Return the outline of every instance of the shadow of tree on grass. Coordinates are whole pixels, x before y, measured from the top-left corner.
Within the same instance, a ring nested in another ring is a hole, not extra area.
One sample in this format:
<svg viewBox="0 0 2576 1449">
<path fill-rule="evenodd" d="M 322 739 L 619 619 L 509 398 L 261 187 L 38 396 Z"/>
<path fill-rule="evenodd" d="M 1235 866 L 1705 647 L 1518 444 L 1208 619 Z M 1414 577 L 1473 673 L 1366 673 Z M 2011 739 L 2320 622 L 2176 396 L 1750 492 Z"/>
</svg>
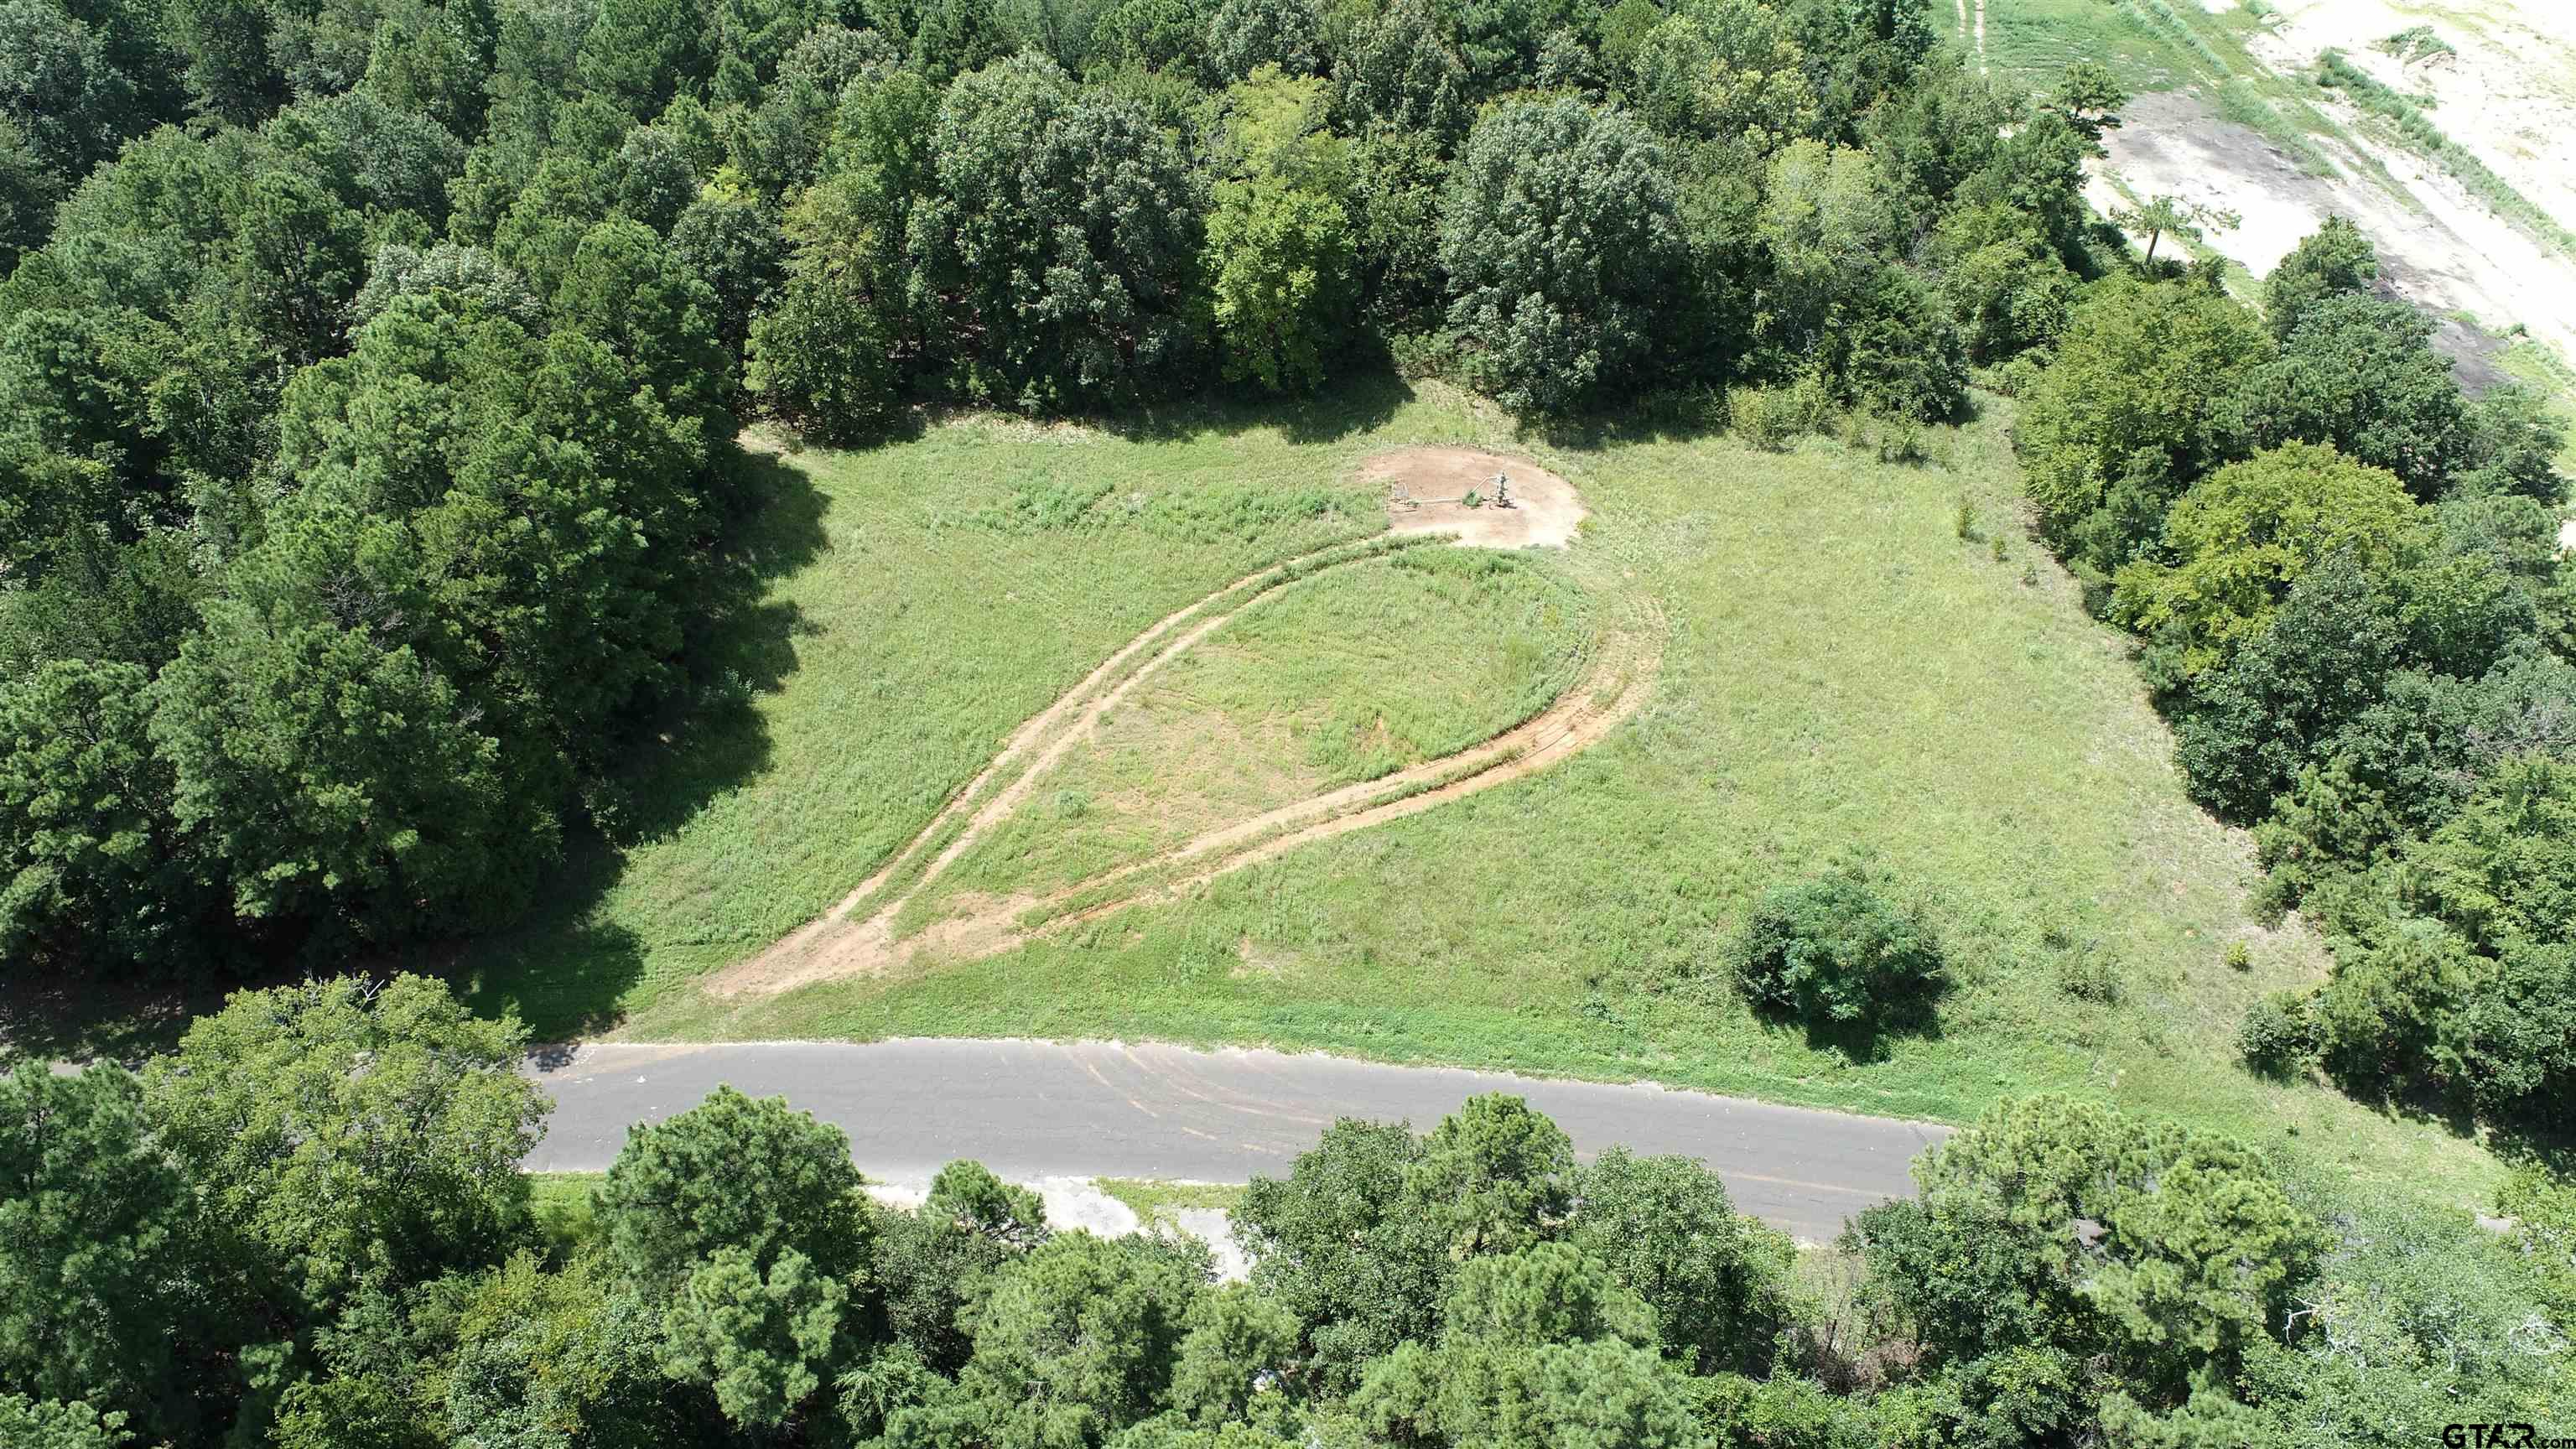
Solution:
<svg viewBox="0 0 2576 1449">
<path fill-rule="evenodd" d="M 614 1024 L 615 1005 L 643 976 L 643 951 L 631 930 L 595 921 L 597 905 L 619 878 L 624 848 L 674 831 L 716 796 L 769 767 L 770 742 L 754 701 L 796 671 L 798 639 L 814 632 L 792 604 L 768 598 L 773 581 L 812 562 L 823 550 L 826 500 L 802 473 L 772 455 L 743 451 L 731 463 L 736 484 L 706 579 L 697 588 L 674 687 L 610 749 L 616 767 L 584 793 L 589 820 L 567 822 L 565 857 L 519 921 L 494 933 L 355 955 L 337 964 L 340 971 L 380 976 L 408 970 L 446 976 L 479 1012 L 515 1008 L 540 1037 L 597 1030 Z M 0 1049 L 41 1059 L 134 1061 L 172 1047 L 196 1016 L 218 1009 L 229 993 L 303 980 L 310 968 L 284 962 L 217 978 L 12 974 L 0 978 Z"/>
<path fill-rule="evenodd" d="M 622 876 L 626 849 L 673 834 L 717 797 L 771 768 L 771 740 L 755 700 L 778 689 L 799 666 L 798 641 L 818 632 L 793 603 L 769 597 L 774 582 L 810 564 L 825 551 L 827 499 L 801 471 L 773 453 L 745 450 L 735 459 L 735 508 L 692 613 L 680 665 L 683 679 L 634 730 L 615 769 L 587 793 L 587 826 L 567 831 L 566 859 L 521 922 L 479 938 L 418 953 L 403 965 L 445 973 L 473 1008 L 488 1015 L 514 1009 L 541 1041 L 594 1032 L 616 1025 L 620 1003 L 647 969 L 642 944 L 631 928 L 599 920 L 599 905 Z"/>
<path fill-rule="evenodd" d="M 1887 1059 L 1889 1043 L 1897 1037 L 1936 1041 L 1944 1036 L 1936 1008 L 1936 997 L 1930 996 L 1896 1003 L 1856 1020 L 1839 1021 L 1823 1017 L 1803 1017 L 1788 1009 L 1757 1004 L 1756 1015 L 1766 1023 L 1778 1027 L 1796 1026 L 1802 1029 L 1805 1043 L 1810 1050 L 1838 1052 L 1854 1065 L 1870 1065 Z"/>
</svg>

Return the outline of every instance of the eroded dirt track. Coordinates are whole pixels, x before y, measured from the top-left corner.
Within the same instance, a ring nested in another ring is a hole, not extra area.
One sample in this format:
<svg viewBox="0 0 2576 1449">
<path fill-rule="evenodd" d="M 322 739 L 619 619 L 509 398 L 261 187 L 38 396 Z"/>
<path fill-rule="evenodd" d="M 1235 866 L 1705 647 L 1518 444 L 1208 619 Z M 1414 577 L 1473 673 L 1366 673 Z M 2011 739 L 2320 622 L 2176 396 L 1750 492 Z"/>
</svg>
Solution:
<svg viewBox="0 0 2576 1449">
<path fill-rule="evenodd" d="M 992 761 L 898 852 L 828 913 L 758 954 L 708 978 L 704 988 L 718 997 L 768 996 L 831 979 L 882 973 L 924 957 L 969 961 L 1137 905 L 1178 898 L 1225 874 L 1276 858 L 1301 845 L 1407 816 L 1547 769 L 1603 739 L 1644 702 L 1660 664 L 1664 621 L 1648 607 L 1605 629 L 1584 676 L 1540 713 L 1480 743 L 1371 781 L 1343 786 L 1251 816 L 1070 886 L 1040 895 L 956 898 L 946 914 L 905 935 L 896 931 L 901 913 L 975 844 L 1018 813 L 1049 769 L 1095 733 L 1102 719 L 1144 682 L 1245 611 L 1289 588 L 1378 552 L 1346 544 L 1307 555 L 1237 581 L 1155 622 L 1009 737 Z M 1565 500 L 1567 534 L 1581 507 L 1564 481 L 1520 464 L 1515 470 Z M 1490 455 L 1425 450 L 1447 471 L 1486 466 Z M 1385 459 L 1376 461 L 1365 476 L 1394 477 Z"/>
</svg>

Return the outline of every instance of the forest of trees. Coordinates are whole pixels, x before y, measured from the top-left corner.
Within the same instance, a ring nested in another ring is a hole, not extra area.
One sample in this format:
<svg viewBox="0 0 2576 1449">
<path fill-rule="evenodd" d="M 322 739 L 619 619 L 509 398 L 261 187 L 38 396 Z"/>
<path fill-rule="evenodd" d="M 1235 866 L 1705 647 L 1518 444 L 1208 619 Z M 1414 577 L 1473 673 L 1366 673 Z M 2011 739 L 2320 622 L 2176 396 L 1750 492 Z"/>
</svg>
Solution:
<svg viewBox="0 0 2576 1449">
<path fill-rule="evenodd" d="M 0 828 L 0 957 L 79 980 L 332 962 L 506 922 L 625 797 L 612 766 L 725 684 L 704 656 L 737 609 L 738 534 L 767 501 L 733 441 L 745 420 L 774 416 L 819 439 L 867 439 L 936 403 L 1099 414 L 1217 389 L 1255 395 L 1314 388 L 1353 368 L 1443 372 L 1537 418 L 1620 404 L 1708 423 L 1855 408 L 1900 429 L 1959 410 L 1969 374 L 2055 337 L 2106 251 L 2086 226 L 2080 170 L 2120 98 L 2093 65 L 2042 98 L 2006 93 L 1939 44 L 1920 0 L 1400 0 L 40 0 L 0 4 Z"/>
<path fill-rule="evenodd" d="M 107 1064 L 64 1076 L 32 1064 L 0 1079 L 0 1441 L 18 1449 L 271 1444 L 281 1449 L 675 1449 L 793 1445 L 930 1449 L 2003 1449 L 2024 1444 L 2257 1449 L 2437 1443 L 2443 1424 L 2563 1414 L 2576 1279 L 2576 1194 L 2522 1178 L 2510 1239 L 2339 1182 L 2307 1182 L 2236 1144 L 2055 1097 L 2006 1103 L 1916 1162 L 1920 1196 L 1864 1211 L 1838 1243 L 1808 1254 L 1734 1209 L 1719 1178 L 1693 1161 L 1612 1151 L 1579 1165 L 1562 1130 L 1514 1097 L 1478 1097 L 1431 1130 L 1345 1119 L 1277 1179 L 1256 1179 L 1235 1211 L 1250 1280 L 1219 1287 L 1196 1239 L 1051 1231 L 1038 1198 L 970 1162 L 948 1166 L 914 1210 L 870 1200 L 839 1128 L 727 1089 L 667 1121 L 635 1127 L 607 1176 L 566 1197 L 516 1170 L 546 1116 L 516 1024 L 475 1019 L 434 981 L 403 977 L 243 992 L 138 1073 Z"/>
<path fill-rule="evenodd" d="M 2267 280 L 2260 311 L 2226 297 L 2211 271 L 2108 278 L 2077 303 L 2047 362 L 2022 357 L 2018 441 L 2042 528 L 2107 614 L 2144 635 L 2147 677 L 2178 726 L 2178 758 L 2195 797 L 2225 819 L 2255 827 L 2272 909 L 2298 908 L 2334 942 L 2336 966 L 2320 990 L 2268 999 L 2247 1020 L 2243 1045 L 2254 1066 L 2289 1073 L 2322 1067 L 2348 1087 L 2559 1135 L 2576 1095 L 2576 564 L 2561 555 L 2568 482 L 2554 467 L 2566 430 L 2533 396 L 2508 387 L 2468 399 L 2415 307 L 2373 294 L 2379 266 L 2369 241 L 2339 217 L 2301 244 Z"/>
<path fill-rule="evenodd" d="M 2097 64 L 2024 95 L 1960 60 L 1917 0 L 0 0 L 0 961 L 79 982 L 319 966 L 506 923 L 623 801 L 616 766 L 728 685 L 706 657 L 742 595 L 741 537 L 769 500 L 734 439 L 760 417 L 823 440 L 870 441 L 943 404 L 1104 416 L 1209 393 L 1289 395 L 1387 366 L 1470 385 L 1538 424 L 1605 414 L 1783 446 L 1834 417 L 1862 418 L 1901 457 L 1919 426 L 2006 399 L 2040 532 L 2139 647 L 2196 798 L 2257 835 L 2270 899 L 2330 933 L 2332 978 L 2247 1020 L 2248 1059 L 2516 1129 L 2563 1133 L 2576 1073 L 2576 577 L 2559 551 L 2561 425 L 2519 390 L 2468 397 L 2353 227 L 2331 222 L 2244 303 L 2212 260 L 2146 259 L 2086 212 L 2083 171 L 2125 100 Z M 541 1120 L 514 1032 L 406 980 L 243 996 L 142 1072 L 19 1070 L 0 1097 L 0 1442 L 46 1445 L 851 1444 L 1102 1446 L 2425 1444 L 2450 1420 L 2563 1412 L 2573 1274 L 2566 1189 L 2522 1180 L 2509 1244 L 2285 1170 L 2242 1147 L 2060 1101 L 2013 1104 L 1921 1164 L 1922 1199 L 1867 1213 L 1837 1253 L 1797 1264 L 1694 1166 L 1614 1157 L 1578 1169 L 1556 1129 L 1512 1102 L 1483 1102 L 1431 1133 L 1348 1123 L 1243 1207 L 1253 1282 L 1219 1291 L 1186 1245 L 1047 1233 L 1031 1200 L 962 1165 L 918 1214 L 865 1204 L 837 1133 L 737 1098 L 640 1133 L 588 1211 L 537 1215 L 515 1166 Z M 1841 1016 L 1851 987 L 1780 970 L 1777 995 Z M 1893 948 L 1871 958 L 1921 988 L 1935 965 Z"/>
</svg>

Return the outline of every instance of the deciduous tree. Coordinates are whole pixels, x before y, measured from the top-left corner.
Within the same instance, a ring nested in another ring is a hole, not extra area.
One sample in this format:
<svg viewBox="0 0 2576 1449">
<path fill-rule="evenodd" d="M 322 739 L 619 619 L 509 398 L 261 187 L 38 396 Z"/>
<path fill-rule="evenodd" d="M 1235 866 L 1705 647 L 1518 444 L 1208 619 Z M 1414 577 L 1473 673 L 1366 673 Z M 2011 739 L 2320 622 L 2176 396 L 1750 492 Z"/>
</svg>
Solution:
<svg viewBox="0 0 2576 1449">
<path fill-rule="evenodd" d="M 1744 992 L 1764 1008 L 1793 1014 L 1825 1032 L 1857 1031 L 1869 1037 L 1883 1025 L 1901 1024 L 1922 1013 L 1947 982 L 1940 942 L 1918 912 L 1888 900 L 1865 871 L 1848 865 L 1805 882 L 1771 889 L 1755 904 L 1729 952 Z"/>
<path fill-rule="evenodd" d="M 1394 1212 L 1408 1173 L 1423 1151 L 1419 1141 L 1405 1126 L 1346 1119 L 1331 1125 L 1284 1179 L 1255 1178 L 1234 1214 L 1253 1259 L 1252 1282 L 1287 1306 L 1304 1327 L 1304 1344 L 1325 1383 L 1345 1387 L 1356 1382 L 1362 1364 L 1406 1338 L 1430 1335 L 1451 1266 L 1445 1244 L 1423 1220 Z"/>
<path fill-rule="evenodd" d="M 358 977 L 235 994 L 221 1012 L 198 1018 L 174 1053 L 154 1060 L 143 1076 L 147 1110 L 200 1189 L 206 1226 L 255 1256 L 251 1266 L 319 1317 L 366 1285 L 391 1289 L 493 1261 L 527 1221 L 528 1184 L 519 1167 L 551 1106 L 519 1069 L 527 1034 L 515 1020 L 472 1016 L 441 982 L 404 974 L 379 988 Z"/>
<path fill-rule="evenodd" d="M 2076 562 L 2105 579 L 2156 534 L 2169 501 L 2220 457 L 2224 442 L 2214 414 L 2216 401 L 2231 394 L 2242 376 L 2269 356 L 2270 341 L 2249 313 L 2229 299 L 2185 283 L 2113 280 L 2075 309 L 2055 360 L 2026 401 L 2014 438 L 2043 527 Z"/>
<path fill-rule="evenodd" d="M 980 1440 L 1001 1449 L 1080 1449 L 1165 1408 L 1176 1353 L 1204 1284 L 1183 1255 L 1151 1238 L 1104 1239 L 1076 1231 L 1054 1237 L 997 1273 L 971 1315 L 974 1354 L 959 1378 L 956 1413 Z"/>
<path fill-rule="evenodd" d="M 1198 354 L 1204 324 L 1196 306 L 1203 203 L 1177 148 L 1131 103 L 1076 92 L 1053 63 L 1022 55 L 961 78 L 942 101 L 933 143 L 939 192 L 916 216 L 909 235 L 928 284 L 948 300 L 950 326 L 970 341 L 955 362 L 959 390 L 1023 408 L 1091 405 L 1133 397 L 1146 382 L 1173 377 Z"/>
<path fill-rule="evenodd" d="M 1338 348 L 1349 326 L 1353 304 L 1351 232 L 1345 210 L 1336 198 L 1272 174 L 1220 185 L 1208 225 L 1209 273 L 1214 296 L 1214 319 L 1229 381 L 1254 381 L 1270 392 L 1307 391 L 1325 382 L 1327 358 Z"/>
<path fill-rule="evenodd" d="M 1464 352 L 1468 376 L 1516 411 L 1561 412 L 1580 406 L 1604 389 L 1636 382 L 1644 371 L 1658 317 L 1678 284 L 1685 255 L 1675 193 L 1660 145 L 1631 117 L 1562 98 L 1506 102 L 1477 123 L 1452 175 L 1440 210 L 1441 261 L 1450 278 L 1449 327 Z"/>
<path fill-rule="evenodd" d="M 1784 1296 L 1793 1248 L 1778 1232 L 1737 1214 L 1719 1176 L 1693 1160 L 1677 1157 L 1640 1157 L 1616 1146 L 1577 1173 L 1575 1203 L 1565 1241 L 1603 1263 L 1653 1310 L 1655 1339 L 1689 1372 L 1758 1372 L 1770 1356 L 1772 1335 L 1788 1309 Z"/>
<path fill-rule="evenodd" d="M 658 1124 L 633 1126 L 598 1195 L 599 1213 L 610 1245 L 624 1271 L 646 1286 L 669 1290 L 723 1248 L 739 1249 L 764 1276 L 784 1254 L 795 1252 L 823 1277 L 850 1284 L 863 1274 L 869 1243 L 868 1220 L 845 1133 L 787 1105 L 784 1098 L 753 1099 L 722 1085 L 698 1106 Z"/>
<path fill-rule="evenodd" d="M 2184 492 L 2166 518 L 2163 543 L 2172 564 L 2141 561 L 2120 570 L 2114 609 L 2122 620 L 2150 635 L 2171 635 L 2181 642 L 2183 672 L 2196 673 L 2222 661 L 2236 644 L 2262 631 L 2297 580 L 2329 555 L 2347 550 L 2373 569 L 2388 567 L 2424 526 L 2420 511 L 2393 474 L 2349 459 L 2329 446 L 2293 443 L 2219 469 Z"/>
<path fill-rule="evenodd" d="M 2221 407 L 2243 450 L 2252 451 L 2296 441 L 2330 444 L 2351 458 L 2395 473 L 2418 499 L 2432 501 L 2469 460 L 2473 444 L 2467 408 L 2447 360 L 2429 346 L 2433 323 L 2409 304 L 2347 294 L 2307 303 L 2276 355 L 2252 368 Z"/>
</svg>

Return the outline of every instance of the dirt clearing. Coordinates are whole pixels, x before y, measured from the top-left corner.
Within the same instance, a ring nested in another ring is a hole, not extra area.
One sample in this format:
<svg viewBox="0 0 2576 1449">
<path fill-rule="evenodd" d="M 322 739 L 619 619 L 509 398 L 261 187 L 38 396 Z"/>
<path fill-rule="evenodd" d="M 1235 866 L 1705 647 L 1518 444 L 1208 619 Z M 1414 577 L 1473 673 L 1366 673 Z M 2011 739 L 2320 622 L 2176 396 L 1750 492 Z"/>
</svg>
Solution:
<svg viewBox="0 0 2576 1449">
<path fill-rule="evenodd" d="M 1461 545 L 1502 549 L 1569 546 L 1587 512 L 1571 483 L 1525 459 L 1466 449 L 1421 447 L 1380 455 L 1363 464 L 1362 479 L 1381 484 L 1387 491 L 1390 531 L 1399 534 L 1452 534 Z M 1497 474 L 1507 477 L 1511 508 L 1494 507 Z M 1460 501 L 1474 493 L 1481 505 L 1470 508 Z"/>
<path fill-rule="evenodd" d="M 2520 323 L 2564 358 L 2576 358 L 2576 265 L 2462 193 L 2458 183 L 2422 159 L 2389 148 L 2372 151 L 2413 193 L 2399 197 L 2368 180 L 2361 161 L 2328 138 L 2317 140 L 2345 175 L 2327 180 L 2302 172 L 2295 159 L 2252 129 L 2220 119 L 2205 101 L 2183 92 L 2141 94 L 2124 111 L 2124 125 L 2104 137 L 2110 158 L 2100 166 L 2140 199 L 2163 193 L 2242 214 L 2239 229 L 2209 232 L 2205 243 L 2262 277 L 2331 213 L 2347 215 L 2378 249 L 2385 289 L 2440 318 L 2466 312 L 2491 329 Z M 2480 355 L 2487 344 L 2471 328 L 2447 328 L 2440 340 L 2461 363 L 2472 385 L 2494 377 Z M 2099 175 L 2089 194 L 2099 210 L 2124 203 Z"/>
</svg>

